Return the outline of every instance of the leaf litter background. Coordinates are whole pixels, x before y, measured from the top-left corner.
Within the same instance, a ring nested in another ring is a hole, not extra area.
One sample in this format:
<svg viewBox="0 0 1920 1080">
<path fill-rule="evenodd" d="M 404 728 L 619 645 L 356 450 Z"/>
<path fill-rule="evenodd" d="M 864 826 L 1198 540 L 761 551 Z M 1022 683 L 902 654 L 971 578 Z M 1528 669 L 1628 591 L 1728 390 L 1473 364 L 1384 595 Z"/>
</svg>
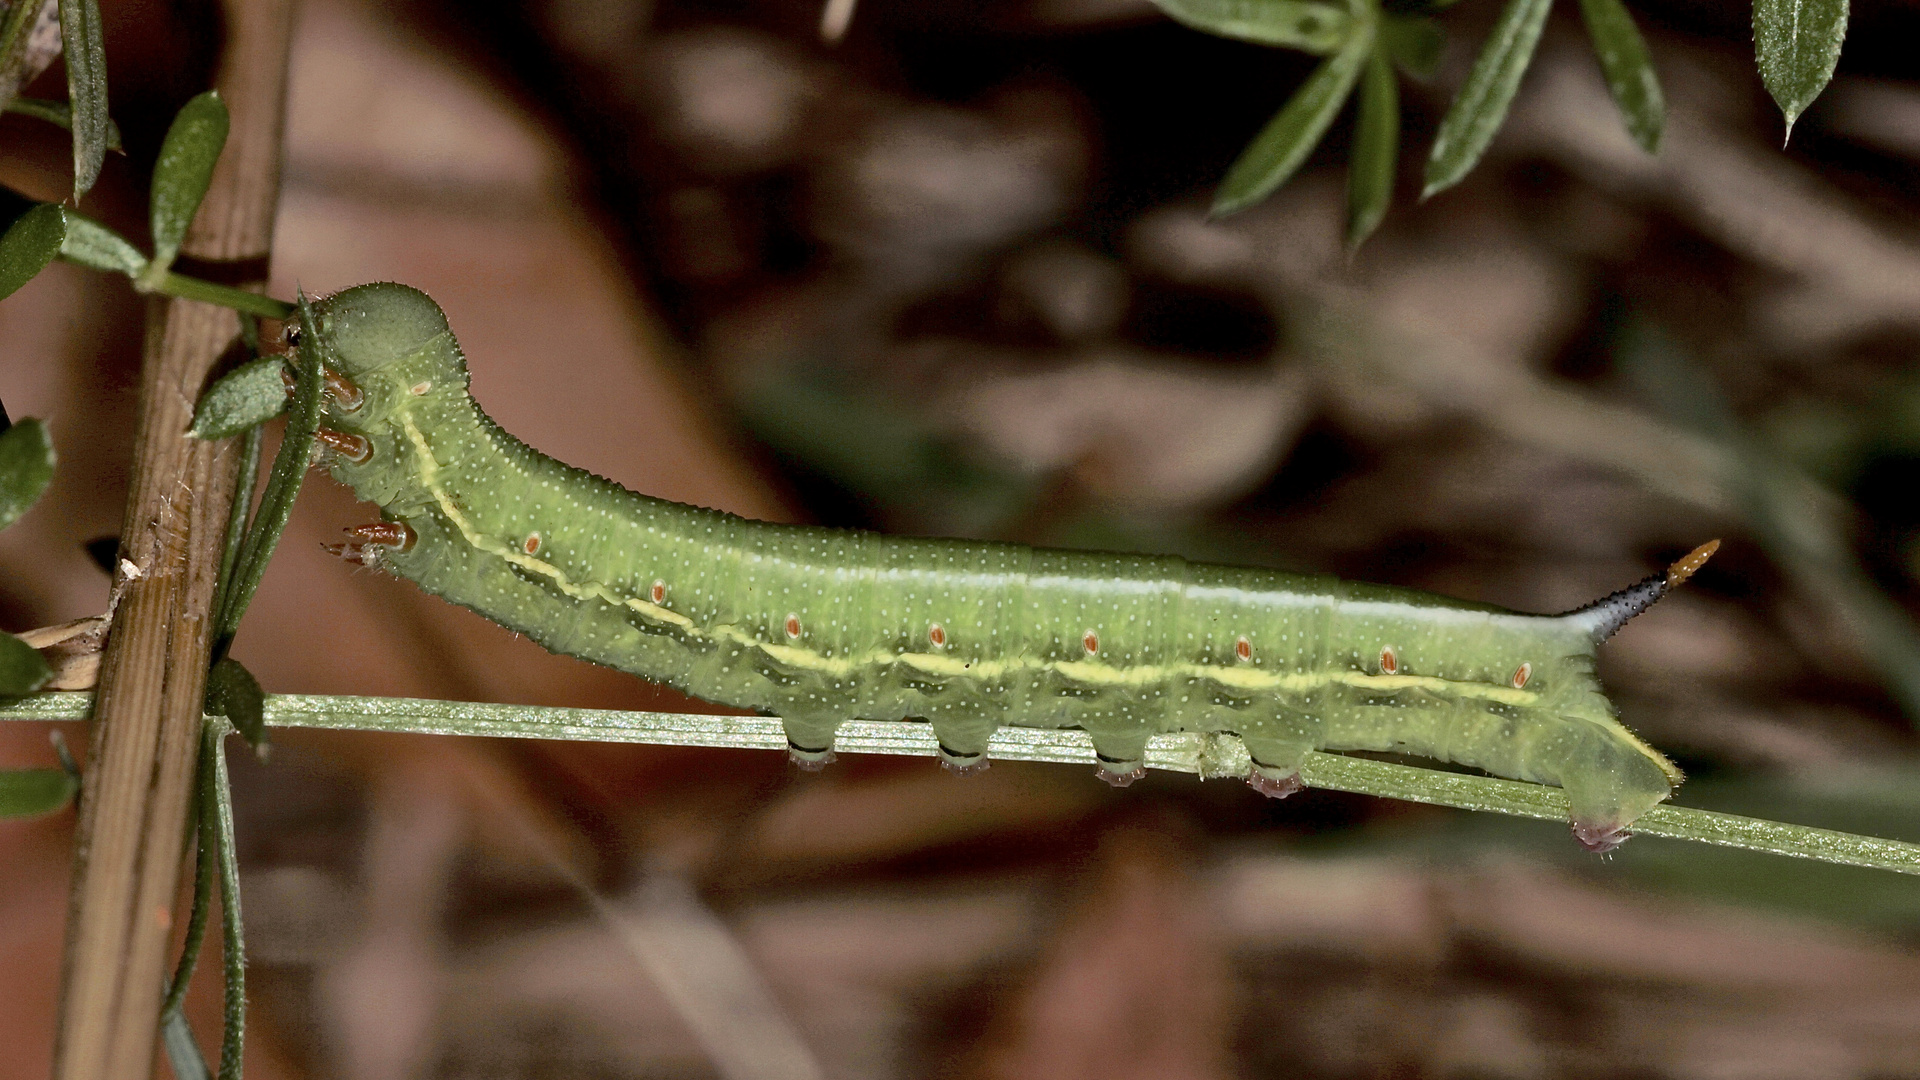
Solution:
<svg viewBox="0 0 1920 1080">
<path fill-rule="evenodd" d="M 1460 188 L 1415 208 L 1416 162 L 1493 13 L 1476 4 L 1449 15 L 1450 51 L 1435 84 L 1411 88 L 1400 203 L 1356 258 L 1340 249 L 1344 119 L 1301 177 L 1249 214 L 1207 221 L 1210 185 L 1311 63 L 1185 31 L 1126 0 L 864 5 L 838 49 L 815 44 L 811 3 L 389 5 L 311 0 L 298 29 L 275 293 L 394 278 L 426 288 L 449 310 L 488 410 L 533 445 L 652 493 L 764 517 L 1185 554 L 1390 581 L 1533 610 L 1561 610 L 1632 580 L 1710 536 L 1729 539 L 1717 561 L 1610 645 L 1604 672 L 1629 722 L 1690 769 L 1684 802 L 1920 839 L 1904 620 L 1920 567 L 1911 473 L 1920 449 L 1920 247 L 1911 230 L 1920 105 L 1895 42 L 1912 39 L 1910 8 L 1860 7 L 1842 74 L 1781 150 L 1739 5 L 1640 8 L 1673 107 L 1661 156 L 1643 157 L 1622 132 L 1571 10 L 1559 12 L 1492 155 Z M 235 758 L 254 996 L 252 1077 L 1436 1076 L 1832 1077 L 1920 1075 L 1920 885 L 1904 879 L 1637 839 L 1609 862 L 1582 856 L 1559 829 L 1313 792 L 1275 805 L 1236 784 L 1157 776 L 1115 793 L 1077 770 L 1004 764 L 964 782 L 921 760 L 853 760 L 805 777 L 770 754 L 279 732 L 268 763 Z M 689 706 L 633 679 L 557 658 L 405 586 L 331 562 L 317 546 L 369 513 L 316 477 L 237 648 L 269 689 L 637 708 Z M 13 414 L 49 417 L 62 459 L 50 498 L 0 539 L 0 615 L 13 630 L 97 613 L 106 585 L 81 543 L 118 530 L 141 308 L 120 283 L 56 266 L 0 310 L 0 390 Z M 70 815 L 0 828 L 1 1076 L 46 1075 L 72 833 Z M 138 235 L 142 171 L 172 110 L 205 83 L 213 13 L 108 4 L 108 58 L 128 147 L 85 208 Z M 67 184 L 60 133 L 9 117 L 5 183 L 53 199 Z M 50 764 L 44 728 L 8 725 L 5 764 Z M 192 1004 L 203 1035 L 218 1025 L 210 978 Z"/>
</svg>

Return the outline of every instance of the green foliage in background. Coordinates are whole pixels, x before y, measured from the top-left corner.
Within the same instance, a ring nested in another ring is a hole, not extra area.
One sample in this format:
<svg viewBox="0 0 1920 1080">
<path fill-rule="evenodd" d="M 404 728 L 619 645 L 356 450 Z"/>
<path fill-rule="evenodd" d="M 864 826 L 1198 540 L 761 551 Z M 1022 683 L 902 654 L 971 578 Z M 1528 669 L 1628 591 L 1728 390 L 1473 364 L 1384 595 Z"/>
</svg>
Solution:
<svg viewBox="0 0 1920 1080">
<path fill-rule="evenodd" d="M 0 409 L 0 529 L 12 524 L 39 499 L 52 480 L 56 457 L 48 430 L 40 421 L 28 418 L 12 425 Z M 51 668 L 40 654 L 20 639 L 0 633 L 0 698 L 28 694 L 44 685 L 52 675 Z M 50 790 L 36 781 L 0 772 L 0 817 L 43 812 L 33 795 Z M 0 275 L 5 274 L 4 245 L 0 243 Z"/>
<path fill-rule="evenodd" d="M 1395 65 L 1414 78 L 1425 78 L 1435 68 L 1443 42 L 1437 22 L 1423 14 L 1391 10 L 1376 0 L 1350 0 L 1345 9 L 1309 0 L 1154 0 L 1167 15 L 1189 27 L 1221 37 L 1328 56 L 1230 166 L 1215 196 L 1212 213 L 1221 217 L 1257 204 L 1286 182 L 1321 140 L 1358 84 L 1362 89 L 1356 115 L 1349 187 L 1347 242 L 1355 248 L 1377 227 L 1390 201 L 1397 168 L 1398 104 L 1391 72 Z M 1431 197 L 1458 183 L 1479 162 L 1507 117 L 1551 12 L 1554 0 L 1508 0 L 1440 124 L 1426 160 L 1421 198 Z M 1762 79 L 1790 126 L 1830 81 L 1846 31 L 1848 0 L 1755 0 L 1753 12 L 1757 62 Z M 1609 90 L 1630 136 L 1647 153 L 1657 152 L 1665 121 L 1664 96 L 1646 44 L 1622 0 L 1580 0 L 1581 15 Z M 1423 9 L 1432 12 L 1450 5 L 1438 2 Z"/>
<path fill-rule="evenodd" d="M 1754 0 L 1753 22 L 1757 64 L 1764 84 L 1784 116 L 1789 133 L 1794 122 L 1827 85 L 1834 72 L 1845 35 L 1849 12 L 1848 0 Z"/>
</svg>

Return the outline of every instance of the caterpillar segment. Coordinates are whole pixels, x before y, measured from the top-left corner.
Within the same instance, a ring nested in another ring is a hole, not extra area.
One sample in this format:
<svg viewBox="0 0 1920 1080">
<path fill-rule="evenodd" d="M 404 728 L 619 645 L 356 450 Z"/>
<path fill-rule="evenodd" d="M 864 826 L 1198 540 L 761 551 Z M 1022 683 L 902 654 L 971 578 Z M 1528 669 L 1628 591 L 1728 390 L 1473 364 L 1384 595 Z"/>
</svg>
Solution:
<svg viewBox="0 0 1920 1080">
<path fill-rule="evenodd" d="M 469 396 L 467 366 L 440 310 L 422 292 L 382 283 L 347 290 L 302 308 L 302 348 L 317 349 L 330 375 L 325 461 L 334 476 L 383 509 L 384 524 L 355 531 L 357 547 L 381 567 L 520 632 L 552 650 L 615 667 L 713 701 L 781 717 L 796 765 L 817 769 L 832 759 L 835 729 L 850 718 L 930 722 L 943 766 L 964 773 L 985 769 L 989 739 L 1003 724 L 1087 731 L 1103 778 L 1122 787 L 1142 774 L 1148 739 L 1161 732 L 1196 731 L 1238 736 L 1253 760 L 1247 782 L 1274 798 L 1300 790 L 1299 768 L 1309 750 L 1401 751 L 1565 789 L 1577 841 L 1596 852 L 1618 845 L 1634 818 L 1667 797 L 1681 778 L 1677 768 L 1620 724 L 1593 671 L 1597 644 L 1699 568 L 1715 545 L 1704 546 L 1659 576 L 1563 616 L 1527 615 L 1404 589 L 1151 556 L 1111 555 L 768 524 L 646 497 L 540 454 L 497 427 Z"/>
</svg>

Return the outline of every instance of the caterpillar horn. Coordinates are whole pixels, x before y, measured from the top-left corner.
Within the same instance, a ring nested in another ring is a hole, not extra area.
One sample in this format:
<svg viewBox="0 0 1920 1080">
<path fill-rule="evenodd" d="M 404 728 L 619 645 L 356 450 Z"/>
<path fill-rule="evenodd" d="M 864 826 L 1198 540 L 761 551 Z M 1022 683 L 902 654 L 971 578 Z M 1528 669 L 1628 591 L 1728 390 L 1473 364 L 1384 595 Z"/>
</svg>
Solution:
<svg viewBox="0 0 1920 1080">
<path fill-rule="evenodd" d="M 1719 548 L 1721 541 L 1716 539 L 1700 546 L 1668 567 L 1663 573 L 1655 574 L 1627 588 L 1615 592 L 1592 603 L 1559 616 L 1585 629 L 1596 644 L 1604 642 L 1631 620 L 1696 573 Z"/>
</svg>

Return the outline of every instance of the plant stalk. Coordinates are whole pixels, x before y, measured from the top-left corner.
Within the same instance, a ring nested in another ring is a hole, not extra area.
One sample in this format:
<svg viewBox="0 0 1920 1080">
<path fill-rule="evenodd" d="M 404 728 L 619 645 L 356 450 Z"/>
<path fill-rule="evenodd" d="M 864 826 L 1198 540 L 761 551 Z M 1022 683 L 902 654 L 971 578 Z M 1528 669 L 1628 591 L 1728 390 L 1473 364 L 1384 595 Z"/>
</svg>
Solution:
<svg viewBox="0 0 1920 1080">
<path fill-rule="evenodd" d="M 137 573 L 115 579 L 119 600 L 96 695 L 93 749 L 83 783 L 54 1066 L 55 1080 L 138 1080 L 150 1076 L 180 874 L 211 641 L 211 603 L 240 455 L 230 442 L 206 443 L 187 437 L 193 409 L 214 364 L 239 331 L 234 312 L 195 301 L 157 298 L 150 301 L 135 459 L 120 551 Z M 266 260 L 278 193 L 291 6 L 289 0 L 227 0 L 227 47 L 217 84 L 234 111 L 231 136 L 182 251 L 208 261 Z"/>
<path fill-rule="evenodd" d="M 173 297 L 199 300 L 263 318 L 283 320 L 288 318 L 296 308 L 292 305 L 254 291 L 236 288 L 168 272 L 156 292 Z"/>
<path fill-rule="evenodd" d="M 784 751 L 788 740 L 779 720 L 768 717 L 534 707 L 397 698 L 296 695 L 268 695 L 263 706 L 266 726 L 377 732 L 596 741 Z M 1563 790 L 1539 784 L 1405 765 L 1335 753 L 1309 752 L 1300 773 L 1310 787 L 1565 823 L 1570 808 Z M 1655 807 L 1633 822 L 1633 834 L 1686 840 L 1771 854 L 1920 875 L 1920 844 L 1668 804 Z M 1240 740 L 1186 732 L 1153 736 L 1145 753 L 1148 768 L 1197 774 L 1206 780 L 1244 778 L 1250 761 Z M 1008 727 L 996 732 L 987 752 L 990 759 L 1092 765 L 1097 761 L 1087 734 L 1078 730 Z M 850 720 L 835 733 L 837 752 L 936 756 L 938 743 L 926 722 Z M 60 721 L 84 715 L 85 693 L 50 693 L 0 705 L 0 720 Z M 1909 785 L 1910 768 L 1895 782 Z"/>
</svg>

